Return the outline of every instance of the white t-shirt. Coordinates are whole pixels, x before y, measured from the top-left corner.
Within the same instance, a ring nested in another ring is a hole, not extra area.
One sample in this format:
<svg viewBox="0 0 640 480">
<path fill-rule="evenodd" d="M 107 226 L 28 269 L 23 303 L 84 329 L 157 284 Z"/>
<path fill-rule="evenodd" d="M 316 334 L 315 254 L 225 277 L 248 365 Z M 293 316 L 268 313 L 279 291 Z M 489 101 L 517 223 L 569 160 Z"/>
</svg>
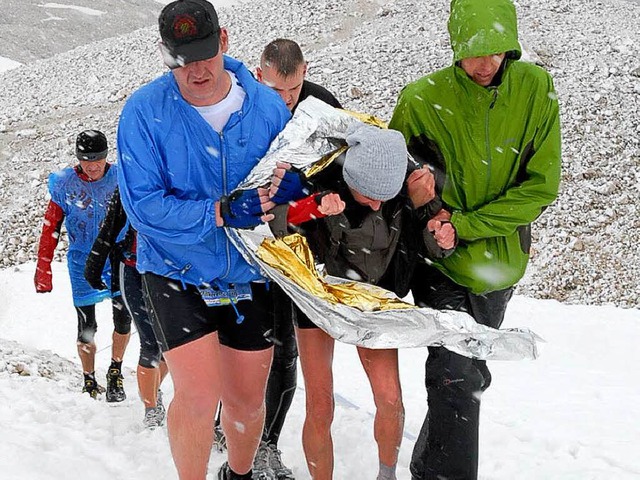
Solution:
<svg viewBox="0 0 640 480">
<path fill-rule="evenodd" d="M 246 96 L 246 93 L 239 83 L 234 73 L 226 71 L 231 80 L 231 88 L 226 97 L 216 104 L 207 106 L 193 106 L 209 124 L 220 134 L 232 114 L 237 111 L 241 110 L 242 105 Z"/>
</svg>

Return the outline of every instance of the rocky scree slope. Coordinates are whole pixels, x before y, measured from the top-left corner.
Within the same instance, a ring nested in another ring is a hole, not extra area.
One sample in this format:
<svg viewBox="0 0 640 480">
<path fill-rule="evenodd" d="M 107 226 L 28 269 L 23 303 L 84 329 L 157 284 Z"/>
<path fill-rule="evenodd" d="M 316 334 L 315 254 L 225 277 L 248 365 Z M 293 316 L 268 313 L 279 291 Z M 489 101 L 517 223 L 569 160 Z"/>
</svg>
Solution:
<svg viewBox="0 0 640 480">
<path fill-rule="evenodd" d="M 640 139 L 640 36 L 635 19 L 640 18 L 640 7 L 621 1 L 520 0 L 517 5 L 521 35 L 553 75 L 561 104 L 563 143 L 563 173 L 560 197 L 535 224 L 531 266 L 519 287 L 519 293 L 573 303 L 637 307 L 640 296 Z M 119 113 L 130 92 L 165 71 L 158 55 L 156 26 L 151 26 L 123 36 L 99 41 L 0 75 L 0 267 L 10 267 L 35 259 L 39 231 L 46 200 L 46 180 L 50 171 L 75 163 L 72 146 L 77 132 L 88 127 L 104 130 L 115 148 L 115 132 Z M 405 0 L 371 2 L 363 0 L 331 1 L 293 0 L 285 10 L 277 0 L 220 9 L 222 22 L 230 29 L 230 53 L 255 69 L 263 44 L 276 37 L 290 37 L 300 42 L 310 63 L 309 78 L 331 89 L 350 110 L 372 113 L 388 121 L 402 85 L 451 62 L 446 25 L 449 1 L 426 2 Z M 56 254 L 60 259 L 64 252 L 64 238 Z"/>
</svg>

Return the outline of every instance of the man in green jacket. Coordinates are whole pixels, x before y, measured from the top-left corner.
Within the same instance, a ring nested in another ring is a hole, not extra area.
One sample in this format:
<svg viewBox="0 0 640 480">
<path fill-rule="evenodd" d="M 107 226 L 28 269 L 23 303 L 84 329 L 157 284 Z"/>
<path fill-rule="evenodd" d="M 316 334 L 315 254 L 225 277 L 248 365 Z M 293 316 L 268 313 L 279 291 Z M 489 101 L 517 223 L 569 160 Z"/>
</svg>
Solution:
<svg viewBox="0 0 640 480">
<path fill-rule="evenodd" d="M 443 208 L 428 222 L 429 215 L 419 213 L 430 206 L 417 203 L 417 228 L 433 233 L 436 242 L 444 242 L 444 227 L 455 230 L 455 248 L 450 255 L 417 265 L 412 282 L 412 293 L 417 304 L 434 308 L 468 311 L 478 323 L 499 328 L 515 285 L 523 275 L 529 258 L 530 225 L 557 196 L 560 178 L 561 148 L 558 102 L 550 74 L 535 65 L 518 61 L 520 54 L 515 7 L 510 0 L 452 0 L 448 26 L 454 57 L 453 65 L 418 80 L 403 89 L 389 126 L 402 132 L 414 157 L 433 168 Z M 429 347 L 425 379 L 428 396 L 428 412 L 414 449 L 411 467 L 413 479 L 477 479 L 480 393 L 488 388 L 491 378 L 485 362 L 460 356 L 441 347 Z"/>
</svg>

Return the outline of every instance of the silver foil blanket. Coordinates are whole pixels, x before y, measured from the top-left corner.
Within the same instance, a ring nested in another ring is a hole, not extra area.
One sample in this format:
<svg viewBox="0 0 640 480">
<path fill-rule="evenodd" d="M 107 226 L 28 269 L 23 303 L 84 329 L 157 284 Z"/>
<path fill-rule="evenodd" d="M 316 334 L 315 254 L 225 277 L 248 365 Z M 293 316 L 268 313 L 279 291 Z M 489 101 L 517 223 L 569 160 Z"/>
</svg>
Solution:
<svg viewBox="0 0 640 480">
<path fill-rule="evenodd" d="M 359 123 L 359 119 L 342 110 L 336 109 L 325 103 L 313 97 L 309 97 L 299 104 L 293 117 L 279 135 L 273 141 L 269 149 L 263 158 L 238 187 L 238 189 L 254 188 L 268 184 L 277 162 L 287 162 L 306 173 L 324 157 L 331 154 L 346 144 L 345 140 L 347 131 L 351 125 Z"/>
<path fill-rule="evenodd" d="M 533 359 L 537 357 L 537 341 L 543 340 L 528 329 L 494 329 L 478 324 L 465 312 L 443 311 L 409 305 L 405 308 L 368 311 L 344 304 L 329 301 L 307 290 L 283 273 L 287 266 L 283 265 L 276 268 L 262 260 L 258 254 L 262 241 L 274 239 L 266 225 L 252 230 L 226 229 L 227 235 L 249 262 L 260 267 L 263 273 L 278 284 L 313 322 L 334 338 L 343 342 L 374 349 L 443 346 L 459 354 L 480 359 L 503 360 Z M 251 188 L 267 185 L 277 162 L 287 162 L 307 173 L 323 159 L 345 145 L 346 133 L 350 126 L 361 121 L 380 124 L 372 117 L 356 116 L 334 108 L 310 96 L 299 104 L 294 116 L 272 144 L 265 156 L 238 188 Z M 328 283 L 359 283 L 348 280 L 324 276 L 320 281 Z M 383 291 L 385 297 L 396 297 L 392 292 Z M 360 284 L 358 288 L 367 288 L 366 284 Z"/>
<path fill-rule="evenodd" d="M 437 310 L 417 307 L 393 310 L 365 311 L 339 303 L 331 303 L 315 296 L 291 280 L 278 269 L 271 266 L 260 259 L 257 253 L 263 240 L 272 238 L 268 228 L 262 227 L 252 231 L 227 229 L 227 234 L 251 264 L 258 264 L 266 276 L 277 283 L 312 321 L 332 337 L 342 342 L 374 349 L 443 346 L 459 354 L 480 359 L 503 360 L 537 359 L 537 342 L 542 339 L 528 329 L 493 329 L 476 323 L 471 316 L 463 312 Z M 347 282 L 347 280 L 324 276 L 326 282 Z M 393 293 L 387 291 L 387 295 L 396 297 Z"/>
</svg>

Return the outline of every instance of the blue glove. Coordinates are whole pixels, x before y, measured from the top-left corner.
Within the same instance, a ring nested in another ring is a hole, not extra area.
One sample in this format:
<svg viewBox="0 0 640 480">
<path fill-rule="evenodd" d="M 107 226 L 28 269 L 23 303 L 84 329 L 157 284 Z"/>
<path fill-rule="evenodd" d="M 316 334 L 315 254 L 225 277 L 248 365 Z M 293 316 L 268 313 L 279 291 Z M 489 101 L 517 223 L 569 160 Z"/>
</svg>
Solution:
<svg viewBox="0 0 640 480">
<path fill-rule="evenodd" d="M 220 212 L 225 226 L 233 228 L 253 228 L 263 222 L 260 218 L 264 215 L 259 195 L 257 189 L 239 190 L 234 192 L 229 196 L 222 197 L 220 201 Z"/>
<path fill-rule="evenodd" d="M 310 194 L 310 188 L 306 181 L 306 178 L 300 170 L 293 168 L 286 170 L 283 178 L 281 178 L 280 183 L 276 192 L 271 199 L 275 204 L 280 205 L 287 204 L 292 201 L 300 200 Z"/>
</svg>

